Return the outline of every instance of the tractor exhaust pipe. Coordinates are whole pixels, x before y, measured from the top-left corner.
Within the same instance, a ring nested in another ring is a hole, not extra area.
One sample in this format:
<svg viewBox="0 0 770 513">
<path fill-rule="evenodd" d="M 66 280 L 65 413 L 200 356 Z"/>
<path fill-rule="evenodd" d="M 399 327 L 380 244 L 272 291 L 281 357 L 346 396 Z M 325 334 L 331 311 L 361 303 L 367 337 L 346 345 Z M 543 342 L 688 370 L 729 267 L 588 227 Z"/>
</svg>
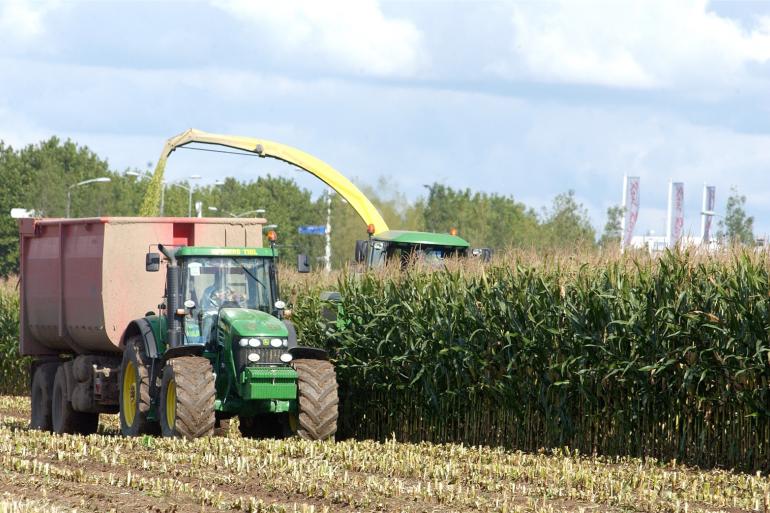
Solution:
<svg viewBox="0 0 770 513">
<path fill-rule="evenodd" d="M 180 304 L 179 291 L 179 267 L 176 260 L 175 255 L 161 244 L 158 244 L 158 250 L 170 261 L 167 267 L 166 292 L 167 339 L 169 348 L 175 348 L 182 344 L 182 333 L 181 322 L 176 314 Z"/>
</svg>

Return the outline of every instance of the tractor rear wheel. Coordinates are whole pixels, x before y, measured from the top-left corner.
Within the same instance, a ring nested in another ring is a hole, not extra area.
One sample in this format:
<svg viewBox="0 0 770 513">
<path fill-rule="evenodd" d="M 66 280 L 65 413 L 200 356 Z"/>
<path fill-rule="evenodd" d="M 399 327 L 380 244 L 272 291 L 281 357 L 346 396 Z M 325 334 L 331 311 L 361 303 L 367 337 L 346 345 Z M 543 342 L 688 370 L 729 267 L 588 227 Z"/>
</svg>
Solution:
<svg viewBox="0 0 770 513">
<path fill-rule="evenodd" d="M 216 421 L 214 408 L 216 396 L 215 379 L 211 365 L 208 359 L 196 356 L 176 357 L 169 361 L 164 368 L 160 396 L 160 418 L 161 430 L 164 437 L 182 437 L 190 439 L 212 435 Z"/>
<path fill-rule="evenodd" d="M 53 427 L 52 422 L 52 401 L 54 381 L 57 369 L 60 364 L 56 362 L 39 365 L 35 370 L 32 381 L 31 394 L 31 417 L 30 428 L 36 430 L 51 431 Z"/>
<path fill-rule="evenodd" d="M 325 440 L 333 437 L 337 430 L 338 408 L 338 388 L 334 366 L 328 361 L 322 360 L 296 359 L 292 364 L 298 375 L 298 405 L 297 434 L 302 438 L 310 440 Z"/>
<path fill-rule="evenodd" d="M 54 381 L 52 400 L 52 425 L 54 433 L 62 434 L 66 433 L 71 434 L 79 434 L 88 435 L 96 432 L 98 427 L 99 413 L 83 412 L 75 411 L 73 408 L 67 392 L 67 379 L 64 365 L 60 365 L 57 370 Z"/>
<path fill-rule="evenodd" d="M 124 436 L 138 436 L 149 433 L 154 434 L 158 432 L 157 425 L 147 419 L 151 404 L 149 369 L 149 360 L 145 354 L 144 343 L 141 336 L 134 336 L 129 339 L 125 345 L 119 376 L 119 387 L 120 421 L 121 431 Z"/>
</svg>

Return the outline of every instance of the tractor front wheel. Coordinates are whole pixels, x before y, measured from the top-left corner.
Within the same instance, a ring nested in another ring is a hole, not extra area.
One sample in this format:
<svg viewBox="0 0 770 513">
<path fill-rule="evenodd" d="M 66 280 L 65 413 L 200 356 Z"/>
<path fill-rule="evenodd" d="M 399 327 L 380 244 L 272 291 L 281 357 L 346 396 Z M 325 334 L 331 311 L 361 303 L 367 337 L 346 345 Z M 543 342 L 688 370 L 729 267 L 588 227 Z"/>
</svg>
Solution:
<svg viewBox="0 0 770 513">
<path fill-rule="evenodd" d="M 208 359 L 196 356 L 175 357 L 167 363 L 163 371 L 160 398 L 160 418 L 161 430 L 164 437 L 182 437 L 190 439 L 212 435 L 215 427 L 215 402 L 216 396 L 215 379 L 211 365 Z"/>
<path fill-rule="evenodd" d="M 298 375 L 298 405 L 297 434 L 302 438 L 310 440 L 325 440 L 333 437 L 337 430 L 338 408 L 338 388 L 335 370 L 332 364 L 326 360 L 296 359 L 292 364 Z"/>
</svg>

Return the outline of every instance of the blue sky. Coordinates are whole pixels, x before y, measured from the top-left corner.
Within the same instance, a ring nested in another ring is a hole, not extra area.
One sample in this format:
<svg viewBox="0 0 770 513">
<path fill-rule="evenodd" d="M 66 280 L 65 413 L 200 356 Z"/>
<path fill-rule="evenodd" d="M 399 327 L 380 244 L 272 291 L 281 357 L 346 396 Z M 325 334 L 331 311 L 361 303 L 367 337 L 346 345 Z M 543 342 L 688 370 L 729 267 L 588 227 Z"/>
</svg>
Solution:
<svg viewBox="0 0 770 513">
<path fill-rule="evenodd" d="M 506 194 L 539 209 L 557 194 L 573 188 L 600 231 L 607 207 L 620 202 L 622 174 L 641 175 L 641 211 L 636 232 L 664 232 L 667 180 L 685 181 L 686 227 L 697 234 L 702 183 L 717 185 L 717 211 L 722 211 L 731 185 L 745 195 L 759 234 L 770 230 L 770 2 L 711 2 L 692 0 L 521 2 L 438 2 L 210 0 L 194 2 L 24 1 L 0 0 L 0 139 L 18 146 L 56 135 L 88 145 L 119 169 L 155 162 L 165 139 L 189 127 L 273 139 L 311 152 L 362 183 L 372 184 L 385 175 L 411 198 L 424 193 L 423 184 L 438 181 L 450 186 Z M 292 177 L 315 192 L 323 190 L 318 182 L 274 161 L 179 151 L 168 162 L 171 179 L 199 172 L 208 184 L 225 175 L 249 180 L 268 173 Z"/>
</svg>

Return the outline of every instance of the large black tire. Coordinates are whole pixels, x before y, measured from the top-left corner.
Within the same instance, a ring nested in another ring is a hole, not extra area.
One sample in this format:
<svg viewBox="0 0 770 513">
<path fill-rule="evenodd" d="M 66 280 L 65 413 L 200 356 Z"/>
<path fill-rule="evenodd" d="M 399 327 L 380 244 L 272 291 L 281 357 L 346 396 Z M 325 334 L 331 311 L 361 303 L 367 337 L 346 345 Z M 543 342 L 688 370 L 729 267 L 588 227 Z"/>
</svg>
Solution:
<svg viewBox="0 0 770 513">
<path fill-rule="evenodd" d="M 124 436 L 139 436 L 145 434 L 156 434 L 160 431 L 157 422 L 152 422 L 147 419 L 151 406 L 150 381 L 149 374 L 150 364 L 145 352 L 143 339 L 137 335 L 128 340 L 124 349 L 119 378 L 119 387 L 120 421 L 121 431 Z"/>
<path fill-rule="evenodd" d="M 164 437 L 182 437 L 190 439 L 213 435 L 216 420 L 214 407 L 216 396 L 215 379 L 209 359 L 197 356 L 185 356 L 172 359 L 166 365 L 163 371 L 159 404 L 161 430 Z"/>
<path fill-rule="evenodd" d="M 338 388 L 335 370 L 330 362 L 322 360 L 298 359 L 293 361 L 293 366 L 298 374 L 298 407 L 297 434 L 304 439 L 313 440 L 325 440 L 333 437 L 337 430 L 338 408 Z"/>
<path fill-rule="evenodd" d="M 243 437 L 252 438 L 274 438 L 278 439 L 288 437 L 291 433 L 288 424 L 288 416 L 285 414 L 271 414 L 265 413 L 249 417 L 239 417 L 239 431 Z"/>
<path fill-rule="evenodd" d="M 30 428 L 35 430 L 52 431 L 53 427 L 52 420 L 52 403 L 53 389 L 56 372 L 60 364 L 57 362 L 52 362 L 39 365 L 35 370 L 32 381 L 31 392 L 31 417 Z"/>
<path fill-rule="evenodd" d="M 56 372 L 54 382 L 52 400 L 52 425 L 54 433 L 63 434 L 77 434 L 88 435 L 96 432 L 98 427 L 99 413 L 81 412 L 73 410 L 67 390 L 67 382 L 66 371 L 64 365 L 60 365 Z"/>
</svg>

